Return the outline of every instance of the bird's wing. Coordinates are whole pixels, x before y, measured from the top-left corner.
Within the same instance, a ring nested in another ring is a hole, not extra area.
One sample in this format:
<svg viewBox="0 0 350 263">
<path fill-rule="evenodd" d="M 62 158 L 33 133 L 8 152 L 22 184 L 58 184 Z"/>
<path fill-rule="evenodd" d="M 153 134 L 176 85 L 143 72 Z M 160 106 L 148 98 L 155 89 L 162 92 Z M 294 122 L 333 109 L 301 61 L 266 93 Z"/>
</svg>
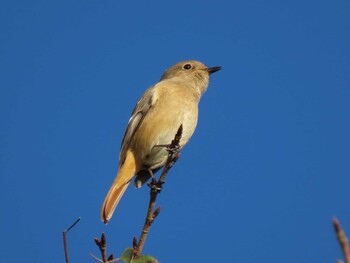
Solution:
<svg viewBox="0 0 350 263">
<path fill-rule="evenodd" d="M 146 91 L 142 97 L 138 102 L 134 109 L 131 117 L 129 120 L 127 128 L 125 132 L 121 146 L 120 157 L 120 166 L 124 163 L 127 150 L 129 147 L 132 138 L 144 119 L 147 114 L 152 107 L 156 103 L 157 99 L 157 96 L 155 86 L 153 86 Z"/>
</svg>

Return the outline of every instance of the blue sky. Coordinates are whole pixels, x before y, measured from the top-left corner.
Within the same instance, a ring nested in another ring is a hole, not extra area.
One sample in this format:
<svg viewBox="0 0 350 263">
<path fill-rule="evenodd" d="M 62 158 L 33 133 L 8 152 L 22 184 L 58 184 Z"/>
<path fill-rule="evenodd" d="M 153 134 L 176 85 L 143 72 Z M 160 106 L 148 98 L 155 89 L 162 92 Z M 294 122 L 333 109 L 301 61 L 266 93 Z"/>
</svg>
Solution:
<svg viewBox="0 0 350 263">
<path fill-rule="evenodd" d="M 182 157 L 168 175 L 166 185 L 157 202 L 163 209 L 152 227 L 143 252 L 152 255 L 162 262 L 335 262 L 341 255 L 331 224 L 332 217 L 336 214 L 350 236 L 350 164 L 349 160 L 350 138 L 350 3 L 346 1 L 203 1 L 155 1 L 4 1 L 0 9 L 0 178 L 1 188 L 0 261 L 23 262 L 64 262 L 61 232 L 80 216 L 83 220 L 68 234 L 71 262 L 92 262 L 87 253 L 99 254 L 92 239 L 106 231 L 109 251 L 118 256 L 140 233 L 148 203 L 148 189 L 128 189 L 108 227 L 103 225 L 99 217 L 101 205 L 116 172 L 120 145 L 131 111 L 144 90 L 157 82 L 165 69 L 181 60 L 196 59 L 210 66 L 223 66 L 222 70 L 213 75 L 208 91 L 201 100 L 199 122 L 195 134 L 182 153 Z"/>
</svg>

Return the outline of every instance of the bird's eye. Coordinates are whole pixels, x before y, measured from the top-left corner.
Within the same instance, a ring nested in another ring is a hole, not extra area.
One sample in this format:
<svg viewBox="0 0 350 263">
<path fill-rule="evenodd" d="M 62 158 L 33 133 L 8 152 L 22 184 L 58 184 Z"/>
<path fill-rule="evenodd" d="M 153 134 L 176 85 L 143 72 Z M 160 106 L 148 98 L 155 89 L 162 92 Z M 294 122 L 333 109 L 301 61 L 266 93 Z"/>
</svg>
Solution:
<svg viewBox="0 0 350 263">
<path fill-rule="evenodd" d="M 189 70 L 192 68 L 191 64 L 186 64 L 182 67 L 184 68 L 182 69 Z"/>
</svg>

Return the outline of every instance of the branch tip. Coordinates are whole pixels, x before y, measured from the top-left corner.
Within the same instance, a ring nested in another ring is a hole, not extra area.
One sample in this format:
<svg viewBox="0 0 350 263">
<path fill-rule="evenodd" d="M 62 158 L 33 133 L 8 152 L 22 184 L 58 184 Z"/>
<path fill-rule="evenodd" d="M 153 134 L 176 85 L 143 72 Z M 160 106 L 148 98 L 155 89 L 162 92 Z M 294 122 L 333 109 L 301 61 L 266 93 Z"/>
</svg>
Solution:
<svg viewBox="0 0 350 263">
<path fill-rule="evenodd" d="M 96 245 L 100 247 L 101 246 L 101 242 L 96 236 L 94 239 Z"/>
<path fill-rule="evenodd" d="M 137 246 L 138 245 L 137 238 L 138 237 L 134 236 L 133 241 L 133 248 L 135 249 Z"/>
<path fill-rule="evenodd" d="M 113 253 L 111 254 L 110 255 L 107 260 L 108 261 L 110 261 L 114 259 L 114 254 Z"/>
<path fill-rule="evenodd" d="M 66 233 L 72 229 L 81 219 L 81 217 L 77 217 L 79 218 L 70 226 L 66 229 L 63 231 Z"/>
<path fill-rule="evenodd" d="M 160 211 L 160 207 L 158 207 L 153 213 L 153 220 L 159 215 Z"/>
<path fill-rule="evenodd" d="M 350 251 L 348 238 L 343 230 L 341 225 L 339 221 L 336 217 L 333 217 L 332 221 L 337 238 L 344 256 L 345 261 L 346 263 L 350 263 Z"/>
<path fill-rule="evenodd" d="M 101 236 L 101 242 L 100 242 L 102 247 L 106 247 L 106 237 L 104 233 L 104 231 Z"/>
<path fill-rule="evenodd" d="M 337 233 L 340 231 L 341 231 L 341 226 L 339 220 L 335 217 L 333 217 L 332 221 L 334 228 Z"/>
<path fill-rule="evenodd" d="M 68 231 L 72 229 L 81 219 L 81 217 L 79 217 L 72 225 L 63 231 L 63 238 L 64 248 L 66 263 L 69 263 L 68 246 L 67 241 L 67 235 Z"/>
</svg>

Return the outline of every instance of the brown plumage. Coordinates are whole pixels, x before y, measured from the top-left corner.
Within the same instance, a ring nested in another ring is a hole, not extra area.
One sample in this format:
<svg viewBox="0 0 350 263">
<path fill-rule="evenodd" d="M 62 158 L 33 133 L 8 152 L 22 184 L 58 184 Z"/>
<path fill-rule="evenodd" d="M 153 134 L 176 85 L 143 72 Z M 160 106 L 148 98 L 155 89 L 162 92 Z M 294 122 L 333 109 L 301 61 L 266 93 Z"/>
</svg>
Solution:
<svg viewBox="0 0 350 263">
<path fill-rule="evenodd" d="M 165 147 L 154 147 L 157 145 L 163 145 L 170 144 L 181 124 L 183 125 L 183 132 L 180 144 L 181 149 L 188 142 L 194 131 L 197 123 L 198 111 L 198 104 L 201 96 L 207 89 L 210 74 L 220 69 L 220 67 L 209 68 L 197 61 L 184 61 L 174 65 L 165 72 L 158 83 L 146 91 L 137 104 L 130 119 L 122 142 L 118 172 L 116 177 L 104 201 L 101 212 L 101 218 L 104 223 L 108 222 L 112 216 L 115 209 L 133 177 L 136 175 L 135 185 L 138 189 L 150 178 L 150 174 L 164 166 L 167 157 L 167 153 Z"/>
</svg>

